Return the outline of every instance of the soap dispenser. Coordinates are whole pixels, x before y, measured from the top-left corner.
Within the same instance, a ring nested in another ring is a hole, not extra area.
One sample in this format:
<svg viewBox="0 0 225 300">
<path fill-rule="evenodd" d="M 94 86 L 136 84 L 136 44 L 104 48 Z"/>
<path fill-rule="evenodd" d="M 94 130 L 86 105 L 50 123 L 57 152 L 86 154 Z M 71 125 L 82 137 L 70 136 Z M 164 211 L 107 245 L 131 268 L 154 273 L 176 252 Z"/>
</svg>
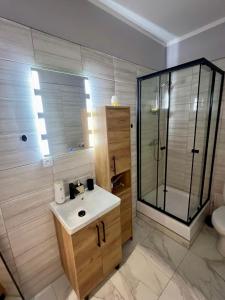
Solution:
<svg viewBox="0 0 225 300">
<path fill-rule="evenodd" d="M 55 202 L 59 204 L 60 204 L 64 203 L 66 199 L 65 196 L 64 184 L 63 181 L 56 181 L 54 184 L 55 198 Z"/>
</svg>

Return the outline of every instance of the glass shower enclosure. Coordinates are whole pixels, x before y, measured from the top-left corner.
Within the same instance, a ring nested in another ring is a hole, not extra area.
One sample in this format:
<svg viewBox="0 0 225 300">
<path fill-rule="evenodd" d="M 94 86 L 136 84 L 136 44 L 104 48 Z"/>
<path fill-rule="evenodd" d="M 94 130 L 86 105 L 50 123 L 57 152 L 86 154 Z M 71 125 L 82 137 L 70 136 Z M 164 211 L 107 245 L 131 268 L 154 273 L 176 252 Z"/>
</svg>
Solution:
<svg viewBox="0 0 225 300">
<path fill-rule="evenodd" d="M 208 201 L 210 196 L 214 159 L 221 103 L 224 72 L 206 59 L 202 58 L 182 65 L 147 75 L 138 78 L 138 109 L 137 134 L 138 144 L 137 148 L 138 180 L 138 200 L 188 225 L 190 224 Z"/>
</svg>

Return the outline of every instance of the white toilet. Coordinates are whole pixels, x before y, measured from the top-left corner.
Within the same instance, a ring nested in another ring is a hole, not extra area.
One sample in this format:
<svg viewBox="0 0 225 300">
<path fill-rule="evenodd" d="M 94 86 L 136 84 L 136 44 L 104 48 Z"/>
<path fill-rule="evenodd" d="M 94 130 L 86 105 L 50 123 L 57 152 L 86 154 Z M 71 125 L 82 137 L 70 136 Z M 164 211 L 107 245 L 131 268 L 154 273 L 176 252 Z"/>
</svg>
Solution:
<svg viewBox="0 0 225 300">
<path fill-rule="evenodd" d="M 215 229 L 218 233 L 219 234 L 219 238 L 217 244 L 217 248 L 221 255 L 225 257 L 225 206 L 221 206 L 214 211 L 212 215 L 212 223 Z M 223 194 L 224 204 L 225 202 L 225 186 L 224 184 Z"/>
</svg>

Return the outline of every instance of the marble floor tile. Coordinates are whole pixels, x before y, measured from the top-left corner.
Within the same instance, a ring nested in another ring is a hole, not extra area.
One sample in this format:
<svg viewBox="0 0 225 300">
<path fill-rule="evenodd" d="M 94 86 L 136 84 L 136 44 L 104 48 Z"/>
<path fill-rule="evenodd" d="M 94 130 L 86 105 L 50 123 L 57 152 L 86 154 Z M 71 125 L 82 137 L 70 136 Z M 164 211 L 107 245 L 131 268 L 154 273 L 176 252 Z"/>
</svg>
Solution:
<svg viewBox="0 0 225 300">
<path fill-rule="evenodd" d="M 178 268 L 177 272 L 182 278 L 191 288 L 193 290 L 201 296 L 199 299 L 221 300 L 225 300 L 225 282 L 219 274 L 213 270 L 206 260 L 196 255 L 189 251 L 188 253 Z"/>
<path fill-rule="evenodd" d="M 133 295 L 139 294 L 141 282 L 148 290 L 153 299 L 161 294 L 162 291 L 166 286 L 170 278 L 167 275 L 165 268 L 160 264 L 158 262 L 152 254 L 144 247 L 140 245 L 137 245 L 132 253 L 129 257 L 124 265 L 122 265 L 119 271 L 125 280 L 127 284 Z"/>
<path fill-rule="evenodd" d="M 133 239 L 126 242 L 126 243 L 123 247 L 123 255 L 125 261 L 133 251 L 134 250 L 136 245 L 140 243 L 147 238 L 147 237 L 154 229 L 147 223 L 139 218 L 135 218 L 134 222 L 133 223 Z"/>
<path fill-rule="evenodd" d="M 176 273 L 171 280 L 168 285 L 164 290 L 161 295 L 158 299 L 161 300 L 188 300 L 204 300 L 206 299 L 204 295 L 197 289 L 193 287 L 190 283 L 186 281 L 180 276 Z"/>
<path fill-rule="evenodd" d="M 215 230 L 206 226 L 204 226 L 202 230 L 190 249 L 192 251 L 191 252 L 204 259 L 211 269 L 212 269 L 216 272 L 225 280 L 225 258 L 217 251 L 216 246 L 218 236 Z"/>
<path fill-rule="evenodd" d="M 116 275 L 116 276 L 114 279 L 112 278 L 105 283 L 95 294 L 93 297 L 91 297 L 92 300 L 96 299 L 113 300 L 129 300 L 127 299 L 133 300 L 133 297 L 129 289 L 127 288 L 126 283 L 121 280 L 120 275 Z"/>
<path fill-rule="evenodd" d="M 151 291 L 144 283 L 140 282 L 137 280 L 133 287 L 129 280 L 122 272 L 118 271 L 94 294 L 94 296 L 90 298 L 93 300 L 101 299 L 108 300 L 157 300 L 158 296 Z"/>
<path fill-rule="evenodd" d="M 152 257 L 161 267 L 168 277 L 172 277 L 173 274 L 176 269 L 185 256 L 187 254 L 188 250 L 187 248 L 181 245 L 158 230 L 155 230 L 148 234 L 148 236 L 141 243 L 141 244 L 149 253 Z"/>
</svg>

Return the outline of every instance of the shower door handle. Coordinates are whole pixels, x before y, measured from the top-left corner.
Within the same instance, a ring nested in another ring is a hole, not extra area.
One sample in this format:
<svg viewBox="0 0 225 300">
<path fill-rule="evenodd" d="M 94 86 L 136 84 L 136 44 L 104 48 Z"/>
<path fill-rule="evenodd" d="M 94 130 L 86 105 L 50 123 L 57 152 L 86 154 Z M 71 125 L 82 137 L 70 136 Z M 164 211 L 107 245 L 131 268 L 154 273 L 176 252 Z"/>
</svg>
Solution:
<svg viewBox="0 0 225 300">
<path fill-rule="evenodd" d="M 197 149 L 192 149 L 192 153 L 197 154 L 199 153 L 199 150 Z"/>
<path fill-rule="evenodd" d="M 160 148 L 161 152 L 162 151 L 166 149 L 166 148 L 167 147 L 163 146 L 161 147 Z"/>
</svg>

